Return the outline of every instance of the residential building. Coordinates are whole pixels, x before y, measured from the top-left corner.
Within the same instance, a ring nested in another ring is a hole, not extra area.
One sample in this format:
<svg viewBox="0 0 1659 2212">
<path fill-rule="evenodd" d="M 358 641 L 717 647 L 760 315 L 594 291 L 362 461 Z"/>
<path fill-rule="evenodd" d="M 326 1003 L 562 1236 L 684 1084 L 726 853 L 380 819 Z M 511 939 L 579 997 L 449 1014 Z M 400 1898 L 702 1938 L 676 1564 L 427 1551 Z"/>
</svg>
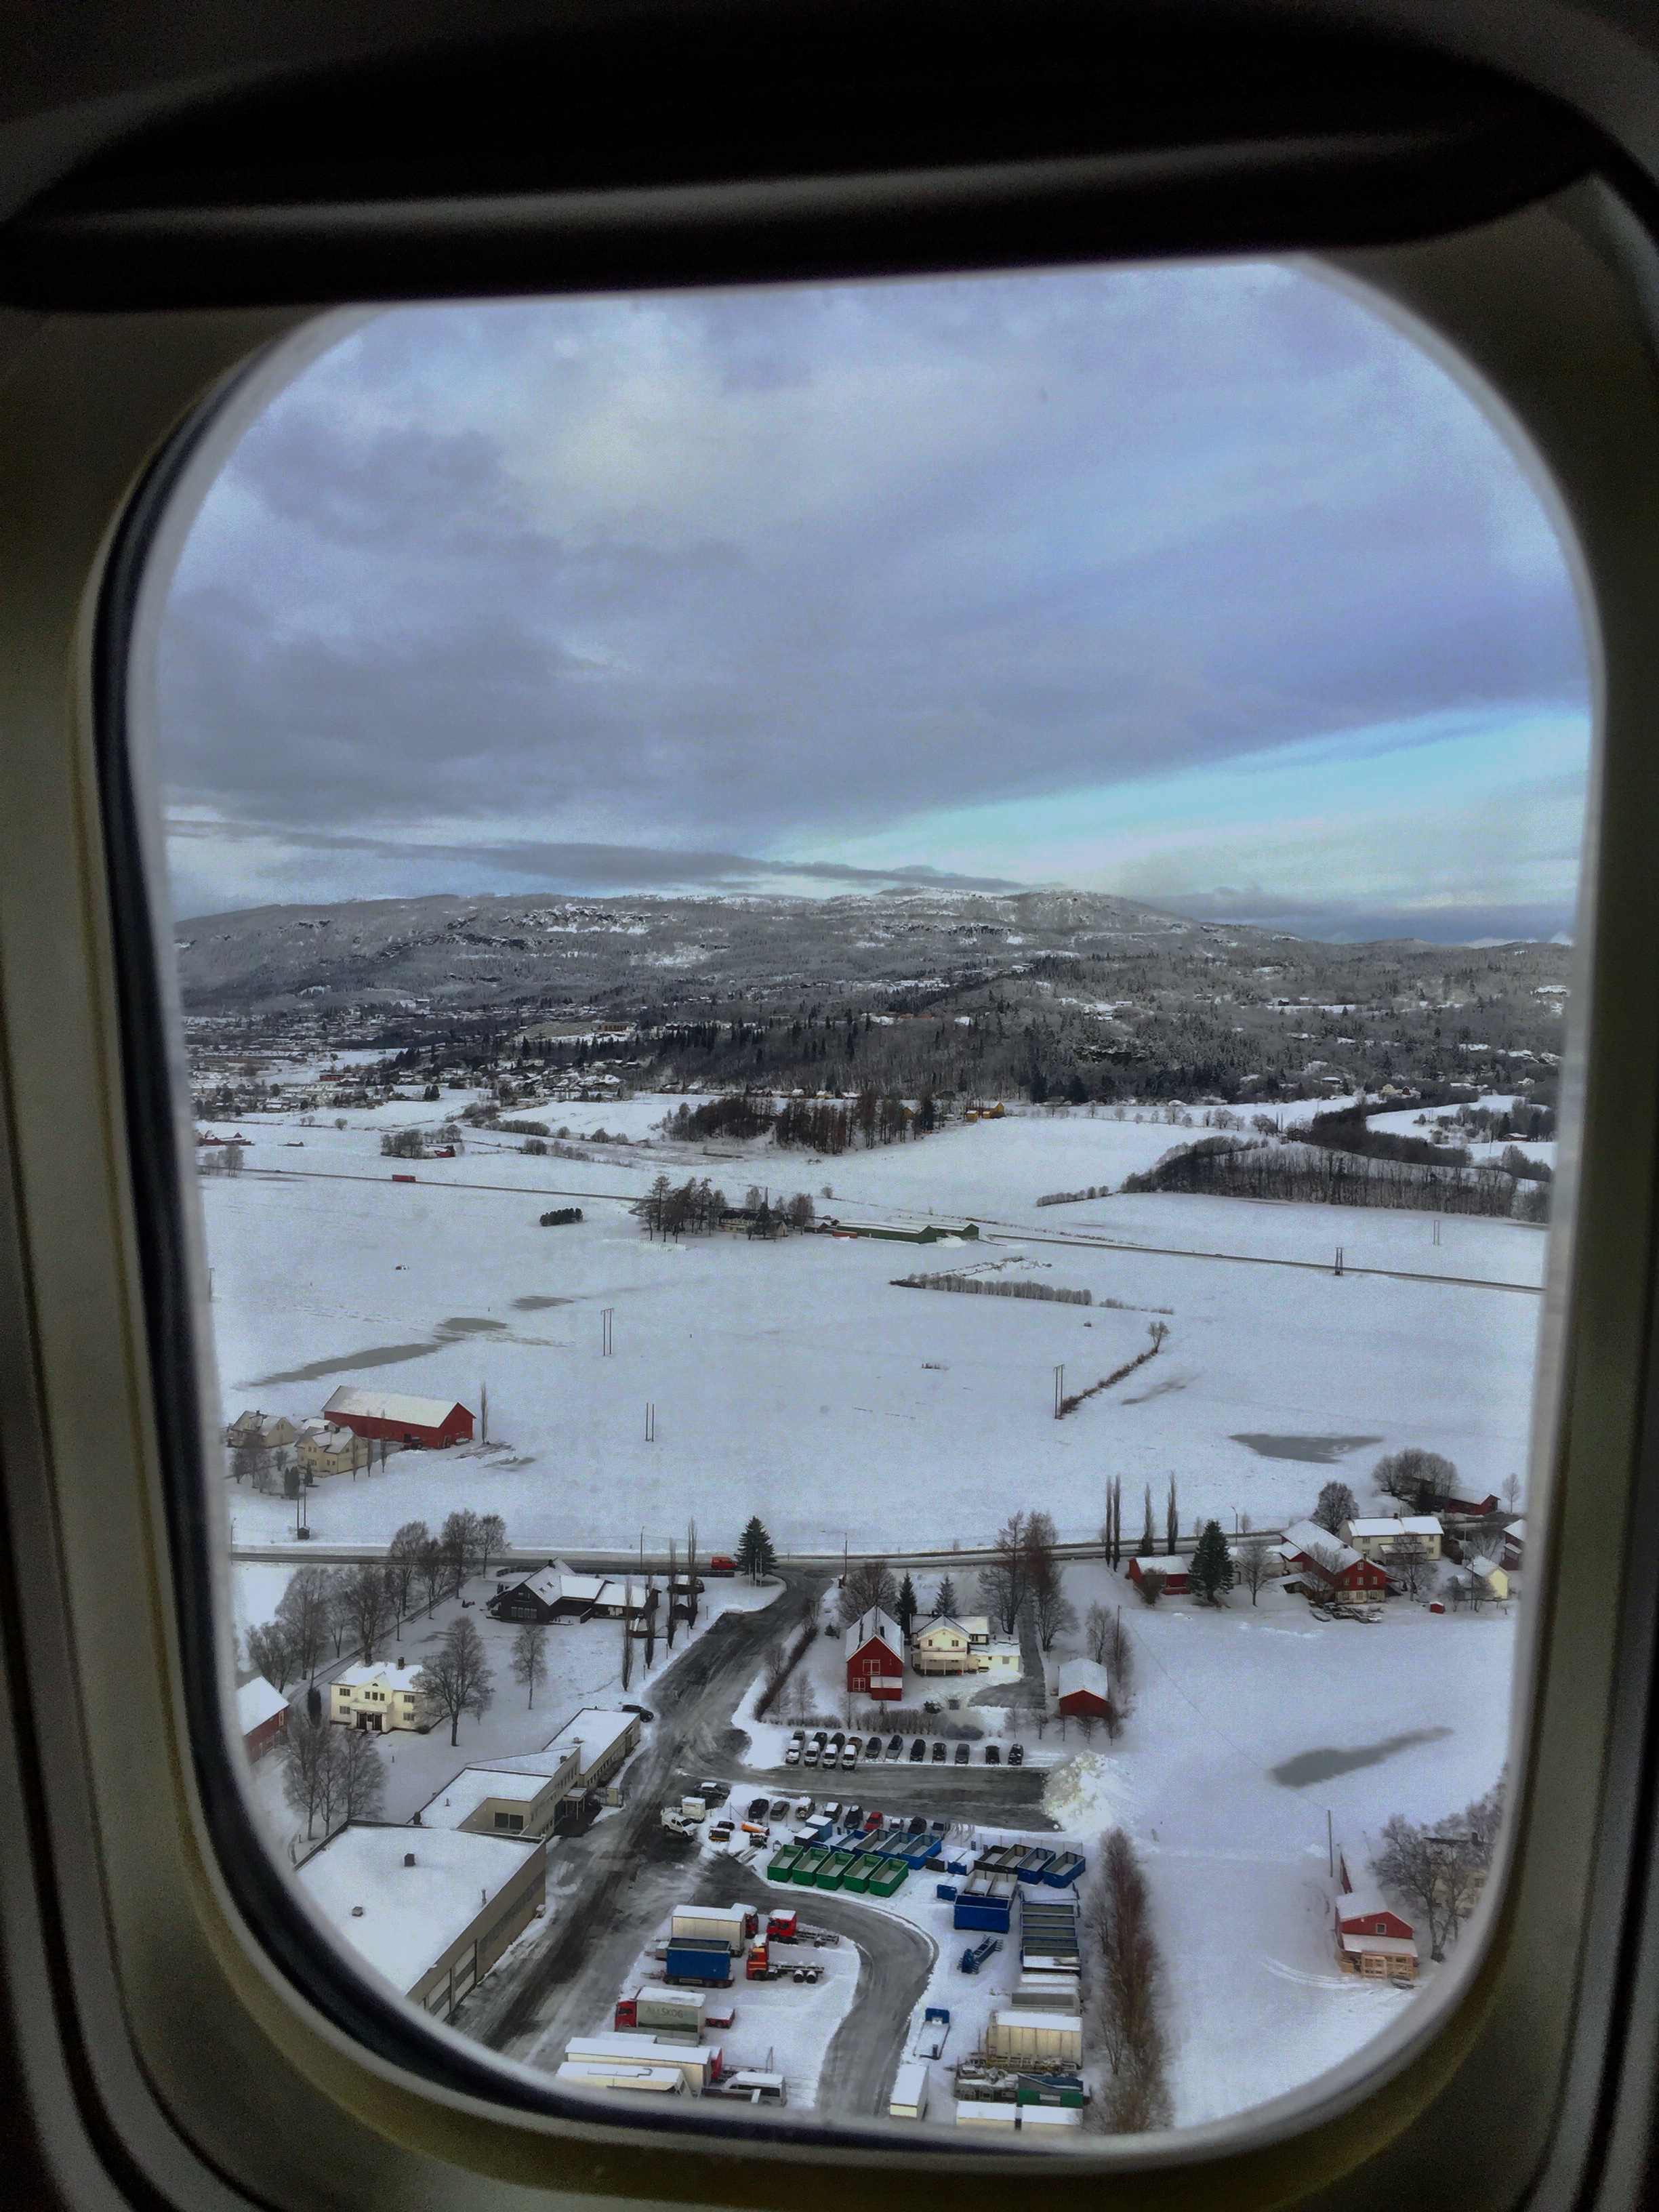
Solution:
<svg viewBox="0 0 1659 2212">
<path fill-rule="evenodd" d="M 975 1672 L 999 1670 L 1006 1667 L 1006 1651 L 1011 1648 L 1015 1655 L 1014 1671 L 1018 1672 L 1018 1641 L 992 1638 L 989 1619 L 984 1615 L 936 1616 L 921 1620 L 914 1626 L 910 1641 L 911 1664 L 917 1674 L 957 1675 Z"/>
<path fill-rule="evenodd" d="M 1316 1603 L 1336 1606 L 1366 1606 L 1386 1600 L 1391 1589 L 1389 1573 L 1378 1562 L 1367 1559 L 1316 1523 L 1306 1521 L 1293 1523 L 1287 1531 L 1285 1548 L 1289 1571 L 1285 1586 L 1292 1592 L 1298 1590 Z"/>
<path fill-rule="evenodd" d="M 1155 1571 L 1164 1577 L 1164 1590 L 1167 1595 L 1187 1595 L 1188 1589 L 1187 1561 L 1180 1553 L 1133 1559 L 1125 1570 L 1127 1577 L 1139 1586 L 1146 1574 Z"/>
<path fill-rule="evenodd" d="M 296 1459 L 303 1470 L 313 1477 L 355 1472 L 368 1465 L 371 1447 L 368 1440 L 349 1427 L 316 1419 L 301 1425 L 295 1448 Z"/>
<path fill-rule="evenodd" d="M 1508 1573 L 1503 1566 L 1486 1553 L 1468 1554 L 1452 1578 L 1454 1585 L 1461 1585 L 1465 1591 L 1497 1601 L 1506 1601 L 1510 1595 Z"/>
<path fill-rule="evenodd" d="M 1518 1519 L 1509 1525 L 1504 1533 L 1500 1564 L 1508 1574 L 1513 1574 L 1524 1565 L 1525 1543 L 1525 1519 Z"/>
<path fill-rule="evenodd" d="M 287 1735 L 290 1710 L 287 1699 L 262 1675 L 255 1674 L 240 1685 L 235 1694 L 238 1726 L 249 1759 L 256 1760 L 282 1742 Z"/>
<path fill-rule="evenodd" d="M 226 1431 L 226 1442 L 233 1448 L 243 1444 L 262 1444 L 271 1450 L 293 1446 L 297 1431 L 286 1416 L 267 1414 L 257 1409 L 244 1411 Z"/>
<path fill-rule="evenodd" d="M 414 1686 L 421 1668 L 416 1662 L 366 1662 L 345 1668 L 330 1685 L 330 1721 L 374 1733 L 387 1733 L 400 1729 L 423 1731 L 432 1725 L 432 1716 L 426 1696 Z"/>
<path fill-rule="evenodd" d="M 436 2017 L 445 2020 L 545 1903 L 545 1844 L 463 1832 L 352 1821 L 320 1844 L 296 1869 L 300 1884 L 341 1940 L 350 1946 L 374 1972 Z"/>
<path fill-rule="evenodd" d="M 578 1574 L 557 1561 L 533 1576 L 501 1583 L 487 1608 L 497 1620 L 532 1622 L 546 1625 L 574 1625 L 592 1620 L 643 1620 L 659 1605 L 659 1591 L 630 1583 L 626 1578 Z"/>
<path fill-rule="evenodd" d="M 1417 1556 L 1437 1561 L 1442 1555 L 1443 1532 L 1440 1520 L 1432 1514 L 1393 1517 L 1358 1518 L 1342 1522 L 1340 1540 L 1363 1558 L 1388 1564 L 1400 1557 L 1403 1547 L 1414 1538 L 1421 1547 Z"/>
<path fill-rule="evenodd" d="M 472 1438 L 475 1425 L 471 1413 L 459 1401 L 343 1387 L 333 1392 L 322 1410 L 333 1425 L 349 1426 L 359 1435 L 414 1448 L 441 1449 Z"/>
<path fill-rule="evenodd" d="M 1063 1662 L 1059 1669 L 1057 1709 L 1068 1717 L 1110 1720 L 1114 1713 L 1108 1669 L 1091 1658 L 1079 1657 Z"/>
<path fill-rule="evenodd" d="M 846 1629 L 843 1639 L 848 1692 L 880 1700 L 895 1701 L 902 1695 L 904 1638 L 897 1625 L 881 1607 L 871 1608 Z"/>
</svg>

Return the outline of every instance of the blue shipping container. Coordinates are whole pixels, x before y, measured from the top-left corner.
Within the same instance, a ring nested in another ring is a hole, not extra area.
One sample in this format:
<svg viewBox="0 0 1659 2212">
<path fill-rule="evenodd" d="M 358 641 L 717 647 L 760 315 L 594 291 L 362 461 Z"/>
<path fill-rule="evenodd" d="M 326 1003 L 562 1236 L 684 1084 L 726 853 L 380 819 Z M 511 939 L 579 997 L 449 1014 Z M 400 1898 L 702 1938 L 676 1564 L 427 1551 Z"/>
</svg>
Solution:
<svg viewBox="0 0 1659 2212">
<path fill-rule="evenodd" d="M 723 1942 L 672 1941 L 665 1948 L 665 1977 L 668 1982 L 690 1982 L 724 1987 L 732 1984 L 732 1955 Z"/>
</svg>

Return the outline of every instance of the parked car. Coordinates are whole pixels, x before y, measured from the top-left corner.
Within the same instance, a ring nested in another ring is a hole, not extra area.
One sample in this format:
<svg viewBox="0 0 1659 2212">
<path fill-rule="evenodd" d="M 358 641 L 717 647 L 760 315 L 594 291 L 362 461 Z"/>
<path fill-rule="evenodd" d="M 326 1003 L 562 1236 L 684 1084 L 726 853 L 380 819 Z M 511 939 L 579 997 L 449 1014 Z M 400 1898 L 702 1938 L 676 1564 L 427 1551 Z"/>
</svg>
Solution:
<svg viewBox="0 0 1659 2212">
<path fill-rule="evenodd" d="M 948 1832 L 948 1824 L 945 1820 L 936 1819 L 930 1823 L 930 1832 L 943 1838 Z"/>
<path fill-rule="evenodd" d="M 830 1744 L 839 1751 L 845 1744 L 848 1740 L 843 1731 L 835 1730 L 830 1737 Z"/>
<path fill-rule="evenodd" d="M 842 1816 L 842 1826 L 849 1832 L 861 1829 L 864 1817 L 862 1806 L 848 1805 Z"/>
<path fill-rule="evenodd" d="M 929 1715 L 936 1715 L 942 1711 L 943 1708 L 941 1701 L 938 1699 L 924 1700 L 923 1711 Z"/>
<path fill-rule="evenodd" d="M 648 1723 L 653 1722 L 655 1717 L 653 1711 L 638 1704 L 623 1704 L 620 1709 L 637 1716 L 642 1722 Z"/>
<path fill-rule="evenodd" d="M 821 1728 L 813 1732 L 811 1740 L 822 1747 L 827 1741 L 827 1732 Z"/>
<path fill-rule="evenodd" d="M 787 1747 L 784 1756 L 784 1764 L 787 1766 L 799 1765 L 802 1758 L 802 1747 L 799 1743 L 792 1742 Z"/>
<path fill-rule="evenodd" d="M 749 1820 L 756 1822 L 764 1821 L 768 1819 L 769 1800 L 762 1796 L 750 1802 L 746 1816 Z"/>
<path fill-rule="evenodd" d="M 889 1739 L 887 1748 L 890 1756 L 902 1753 L 903 1746 L 903 1738 L 902 1734 L 896 1733 Z"/>
<path fill-rule="evenodd" d="M 881 1756 L 882 1744 L 880 1736 L 872 1735 L 868 1738 L 865 1747 L 866 1756 L 873 1759 Z"/>
<path fill-rule="evenodd" d="M 915 1815 L 911 1818 L 908 1825 L 908 1832 L 912 1835 L 922 1834 L 926 1832 L 927 1825 L 924 1816 Z"/>
<path fill-rule="evenodd" d="M 880 1829 L 884 1824 L 884 1816 L 878 1808 L 873 1807 L 869 1809 L 864 1823 L 866 1832 L 872 1832 Z"/>
<path fill-rule="evenodd" d="M 942 1763 L 946 1760 L 948 1753 L 948 1747 L 943 1740 L 935 1740 L 933 1746 L 931 1756 L 933 1763 Z"/>
<path fill-rule="evenodd" d="M 988 1765 L 1000 1765 L 1001 1760 L 1000 1747 L 994 1743 L 989 1743 L 985 1746 L 984 1760 Z"/>
<path fill-rule="evenodd" d="M 912 1762 L 924 1760 L 927 1755 L 927 1744 L 924 1739 L 919 1736 L 913 1741 L 908 1756 Z"/>
<path fill-rule="evenodd" d="M 968 1764 L 970 1757 L 969 1746 L 965 1742 L 959 1742 L 956 1748 L 954 1764 Z"/>
<path fill-rule="evenodd" d="M 792 1740 L 800 1742 L 805 1742 L 806 1736 L 806 1731 L 804 1727 L 797 1727 L 792 1732 Z"/>
<path fill-rule="evenodd" d="M 1012 1765 L 1023 1765 L 1025 1754 L 1024 1747 L 1022 1742 L 1015 1742 L 1010 1748 L 1008 1755 L 1008 1764 Z"/>
<path fill-rule="evenodd" d="M 857 1768 L 860 1755 L 860 1747 L 856 1741 L 847 1744 L 841 1753 L 839 1764 L 842 1771 L 852 1771 Z"/>
<path fill-rule="evenodd" d="M 815 1809 L 815 1800 L 810 1795 L 801 1796 L 795 1801 L 793 1810 L 793 1816 L 798 1822 L 810 1820 Z"/>
<path fill-rule="evenodd" d="M 817 1741 L 808 1744 L 801 1762 L 805 1767 L 814 1767 L 817 1766 L 823 1755 L 823 1747 Z"/>
</svg>

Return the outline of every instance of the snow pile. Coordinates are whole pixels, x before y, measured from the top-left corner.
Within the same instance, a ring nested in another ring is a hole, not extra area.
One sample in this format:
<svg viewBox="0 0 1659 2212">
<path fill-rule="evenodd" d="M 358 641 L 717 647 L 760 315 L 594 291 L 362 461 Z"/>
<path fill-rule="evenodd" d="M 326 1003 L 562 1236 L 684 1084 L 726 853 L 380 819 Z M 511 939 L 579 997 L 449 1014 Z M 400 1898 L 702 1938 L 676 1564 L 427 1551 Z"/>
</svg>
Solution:
<svg viewBox="0 0 1659 2212">
<path fill-rule="evenodd" d="M 1042 1807 L 1062 1831 L 1091 1835 L 1120 1823 L 1121 1809 L 1128 1793 L 1117 1760 L 1100 1753 L 1083 1753 L 1055 1768 L 1044 1783 Z"/>
</svg>

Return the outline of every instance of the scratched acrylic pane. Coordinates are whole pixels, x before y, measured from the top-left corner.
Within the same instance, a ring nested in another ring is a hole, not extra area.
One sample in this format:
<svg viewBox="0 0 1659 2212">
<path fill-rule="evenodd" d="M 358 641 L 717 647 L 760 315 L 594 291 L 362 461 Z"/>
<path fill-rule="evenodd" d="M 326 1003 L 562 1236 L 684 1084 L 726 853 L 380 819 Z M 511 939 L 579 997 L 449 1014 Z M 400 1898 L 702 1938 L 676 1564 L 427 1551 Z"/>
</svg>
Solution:
<svg viewBox="0 0 1659 2212">
<path fill-rule="evenodd" d="M 191 526 L 159 645 L 161 762 L 216 1354 L 216 1456 L 252 1798 L 319 1923 L 392 1994 L 607 2112 L 661 2123 L 700 2108 L 1056 2149 L 1247 2112 L 1364 2051 L 1471 1954 L 1502 1813 L 1512 1663 L 1527 1582 L 1530 1431 L 1589 739 L 1585 656 L 1562 556 L 1535 495 L 1473 400 L 1363 305 L 1301 273 L 1243 264 L 393 312 L 307 368 L 246 434 Z"/>
</svg>

